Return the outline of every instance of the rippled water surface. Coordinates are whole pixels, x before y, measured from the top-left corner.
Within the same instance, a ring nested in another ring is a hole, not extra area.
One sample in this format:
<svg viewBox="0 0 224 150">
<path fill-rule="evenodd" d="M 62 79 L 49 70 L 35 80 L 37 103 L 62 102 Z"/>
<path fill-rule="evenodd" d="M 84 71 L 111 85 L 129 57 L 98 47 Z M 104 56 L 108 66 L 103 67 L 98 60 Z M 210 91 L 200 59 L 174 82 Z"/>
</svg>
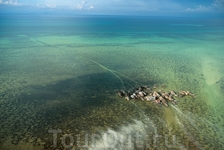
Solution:
<svg viewBox="0 0 224 150">
<path fill-rule="evenodd" d="M 110 148 L 123 149 L 214 149 L 224 149 L 224 108 L 224 70 L 222 65 L 224 61 L 224 23 L 218 19 L 163 18 L 143 17 L 96 16 L 63 17 L 47 16 L 1 16 L 0 27 L 0 129 L 0 149 L 61 149 L 65 148 L 76 149 L 106 149 Z M 169 103 L 169 107 L 139 100 L 126 101 L 116 95 L 116 90 L 123 89 L 127 91 L 142 85 L 150 87 L 156 86 L 156 90 L 171 91 L 189 90 L 197 97 L 177 97 L 177 106 Z"/>
</svg>

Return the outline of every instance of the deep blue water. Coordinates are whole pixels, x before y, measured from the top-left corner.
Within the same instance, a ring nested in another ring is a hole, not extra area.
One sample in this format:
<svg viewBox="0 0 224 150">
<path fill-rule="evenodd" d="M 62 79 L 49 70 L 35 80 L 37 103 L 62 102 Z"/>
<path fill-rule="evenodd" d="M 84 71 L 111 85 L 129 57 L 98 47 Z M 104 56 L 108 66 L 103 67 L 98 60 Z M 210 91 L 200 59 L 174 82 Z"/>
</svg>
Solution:
<svg viewBox="0 0 224 150">
<path fill-rule="evenodd" d="M 0 35 L 5 37 L 6 36 L 13 36 L 22 34 L 33 35 L 43 34 L 46 35 L 67 35 L 90 36 L 102 37 L 107 36 L 149 36 L 152 34 L 162 35 L 169 34 L 184 34 L 199 33 L 219 32 L 224 25 L 224 21 L 220 20 L 221 19 L 207 18 L 201 19 L 185 17 L 186 18 L 172 17 L 151 17 L 111 16 L 46 16 L 26 16 L 21 15 L 19 16 L 0 16 Z M 212 26 L 212 30 L 210 29 Z"/>
</svg>

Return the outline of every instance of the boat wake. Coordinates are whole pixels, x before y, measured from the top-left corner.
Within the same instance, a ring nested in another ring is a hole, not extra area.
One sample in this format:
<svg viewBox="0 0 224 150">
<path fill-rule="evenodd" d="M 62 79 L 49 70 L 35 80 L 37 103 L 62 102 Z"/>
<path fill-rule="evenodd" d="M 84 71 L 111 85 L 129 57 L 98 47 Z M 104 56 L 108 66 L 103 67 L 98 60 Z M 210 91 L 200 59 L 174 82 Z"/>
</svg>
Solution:
<svg viewBox="0 0 224 150">
<path fill-rule="evenodd" d="M 188 141 L 198 149 L 207 149 L 204 147 L 205 143 L 209 143 L 213 145 L 215 145 L 218 143 L 214 142 L 213 144 L 213 141 L 212 136 L 213 138 L 216 133 L 217 137 L 219 134 L 220 136 L 224 134 L 223 131 L 223 129 L 219 127 L 220 126 L 214 124 L 205 118 L 199 116 L 188 111 L 184 112 L 181 111 L 178 107 L 174 106 L 172 106 L 176 111 L 177 113 L 175 117 L 177 123 L 181 128 L 186 136 L 187 136 Z M 203 141 L 201 141 L 200 137 L 203 137 Z"/>
<path fill-rule="evenodd" d="M 190 122 L 193 127 L 195 125 L 195 121 L 191 119 L 192 118 L 188 116 L 183 113 L 177 106 L 171 105 L 176 111 L 177 112 L 179 116 L 184 117 L 186 120 Z"/>
</svg>

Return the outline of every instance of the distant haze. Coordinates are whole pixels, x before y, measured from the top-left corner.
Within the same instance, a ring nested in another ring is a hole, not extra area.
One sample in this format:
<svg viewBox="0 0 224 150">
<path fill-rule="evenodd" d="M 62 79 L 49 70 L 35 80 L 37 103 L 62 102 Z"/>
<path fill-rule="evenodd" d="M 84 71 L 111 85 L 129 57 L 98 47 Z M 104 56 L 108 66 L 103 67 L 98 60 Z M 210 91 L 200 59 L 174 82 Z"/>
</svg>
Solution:
<svg viewBox="0 0 224 150">
<path fill-rule="evenodd" d="M 40 14 L 73 14 L 104 15 L 136 15 L 159 16 L 219 16 L 223 16 L 224 12 L 224 0 L 180 0 L 182 1 L 176 0 L 106 0 L 108 1 L 102 0 L 69 0 L 63 1 L 65 0 L 31 0 L 33 1 L 27 0 L 0 0 L 0 13 L 3 14 L 13 13 L 28 14 L 33 14 L 31 13 Z"/>
</svg>

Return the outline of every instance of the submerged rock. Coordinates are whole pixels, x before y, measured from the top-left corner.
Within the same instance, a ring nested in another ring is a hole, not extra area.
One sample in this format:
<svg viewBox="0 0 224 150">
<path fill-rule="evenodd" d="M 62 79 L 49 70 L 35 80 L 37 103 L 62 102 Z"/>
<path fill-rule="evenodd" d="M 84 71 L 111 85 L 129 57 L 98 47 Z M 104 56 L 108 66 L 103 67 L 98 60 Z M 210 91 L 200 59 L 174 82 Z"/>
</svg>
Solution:
<svg viewBox="0 0 224 150">
<path fill-rule="evenodd" d="M 174 99 L 174 97 L 178 97 L 178 93 L 177 95 L 176 92 L 172 90 L 169 92 L 164 91 L 160 90 L 156 91 L 154 87 L 152 89 L 154 89 L 154 91 L 148 90 L 152 88 L 148 88 L 147 86 L 139 86 L 141 87 L 134 88 L 131 93 L 130 91 L 127 92 L 123 90 L 120 90 L 116 91 L 117 95 L 120 97 L 124 97 L 127 101 L 132 100 L 139 100 L 151 102 L 154 102 L 158 104 L 162 104 L 168 107 L 168 102 L 170 102 L 174 104 L 176 104 L 177 100 Z M 179 91 L 180 96 L 191 96 L 195 97 L 196 96 L 189 91 Z"/>
<path fill-rule="evenodd" d="M 153 96 L 147 95 L 149 96 L 145 96 L 144 99 L 147 101 L 152 101 L 156 99 L 154 96 Z"/>
</svg>

